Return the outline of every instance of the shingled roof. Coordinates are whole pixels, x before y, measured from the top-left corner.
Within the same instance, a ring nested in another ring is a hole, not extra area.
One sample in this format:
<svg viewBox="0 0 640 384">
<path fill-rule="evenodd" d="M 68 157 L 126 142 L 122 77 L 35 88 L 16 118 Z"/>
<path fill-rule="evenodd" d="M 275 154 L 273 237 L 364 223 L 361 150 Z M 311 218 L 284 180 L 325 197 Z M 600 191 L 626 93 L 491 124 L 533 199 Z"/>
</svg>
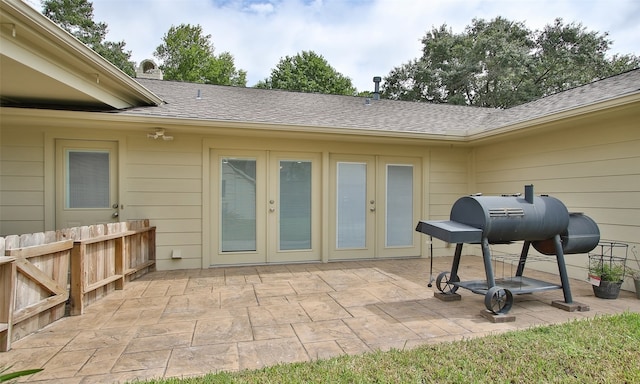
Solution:
<svg viewBox="0 0 640 384">
<path fill-rule="evenodd" d="M 294 92 L 144 79 L 136 80 L 164 100 L 165 104 L 155 107 L 139 107 L 118 112 L 127 115 L 172 118 L 206 121 L 265 124 L 287 126 L 302 130 L 309 127 L 339 129 L 348 129 L 384 132 L 399 132 L 449 136 L 463 138 L 473 133 L 484 132 L 627 96 L 640 93 L 640 69 L 638 69 L 539 99 L 529 103 L 504 110 L 463 106 L 387 100 L 373 100 L 360 97 Z"/>
<path fill-rule="evenodd" d="M 425 133 L 460 136 L 464 136 L 470 125 L 477 125 L 493 111 L 488 109 L 440 104 L 431 104 L 386 100 L 373 100 L 360 97 L 284 91 L 153 80 L 139 79 L 140 83 L 165 100 L 166 104 L 158 107 L 141 107 L 126 111 L 127 114 L 251 123 L 275 124 L 288 126 L 330 128 L 342 128 L 364 130 Z"/>
<path fill-rule="evenodd" d="M 492 113 L 489 117 L 484 120 L 482 126 L 472 131 L 487 131 L 560 113 L 585 107 L 635 94 L 640 94 L 640 68 L 624 73 L 551 95 L 528 103 Z"/>
</svg>

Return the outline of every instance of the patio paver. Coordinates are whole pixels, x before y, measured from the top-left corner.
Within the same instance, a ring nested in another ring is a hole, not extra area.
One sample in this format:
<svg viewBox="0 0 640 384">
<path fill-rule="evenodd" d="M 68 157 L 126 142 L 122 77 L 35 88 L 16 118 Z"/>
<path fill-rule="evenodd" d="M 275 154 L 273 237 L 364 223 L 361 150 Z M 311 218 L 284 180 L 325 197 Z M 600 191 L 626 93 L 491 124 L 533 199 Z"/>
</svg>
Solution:
<svg viewBox="0 0 640 384">
<path fill-rule="evenodd" d="M 205 270 L 163 271 L 150 273 L 88 307 L 84 315 L 64 318 L 38 332 L 13 343 L 11 352 L 0 353 L 0 366 L 13 365 L 12 370 L 42 367 L 44 371 L 20 381 L 38 383 L 111 383 L 162 377 L 190 377 L 218 371 L 233 371 L 258 368 L 283 362 L 294 362 L 328 358 L 344 354 L 359 354 L 379 349 L 410 348 L 420 345 L 460 339 L 625 311 L 640 312 L 640 302 L 632 292 L 623 292 L 617 300 L 596 299 L 587 281 L 570 280 L 574 301 L 590 305 L 591 311 L 570 313 L 550 306 L 551 300 L 562 300 L 562 290 L 557 290 L 517 296 L 510 314 L 516 315 L 516 322 L 493 324 L 481 316 L 484 297 L 463 289 L 457 291 L 463 296 L 461 301 L 443 302 L 433 297 L 434 288 L 427 287 L 429 259 L 408 259 L 315 264 L 234 267 Z M 483 278 L 484 271 L 480 257 L 465 257 L 460 274 L 463 280 Z M 434 259 L 434 271 L 449 270 L 451 258 Z M 548 281 L 558 281 L 558 276 L 535 272 L 536 277 Z"/>
</svg>

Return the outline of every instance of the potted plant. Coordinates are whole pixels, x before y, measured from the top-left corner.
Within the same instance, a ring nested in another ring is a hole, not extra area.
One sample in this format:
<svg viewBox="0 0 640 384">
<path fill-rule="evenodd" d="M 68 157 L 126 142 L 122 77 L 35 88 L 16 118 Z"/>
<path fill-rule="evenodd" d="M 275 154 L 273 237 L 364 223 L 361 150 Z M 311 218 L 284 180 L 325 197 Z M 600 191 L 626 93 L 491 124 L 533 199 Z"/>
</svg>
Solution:
<svg viewBox="0 0 640 384">
<path fill-rule="evenodd" d="M 626 272 L 627 249 L 628 245 L 620 243 L 610 242 L 612 243 L 600 243 L 597 248 L 599 252 L 589 254 L 589 279 L 592 284 L 594 296 L 605 299 L 615 299 L 618 297 Z"/>
<path fill-rule="evenodd" d="M 596 297 L 607 299 L 617 299 L 623 281 L 624 273 L 624 267 L 619 264 L 612 264 L 605 262 L 594 262 L 590 267 L 589 272 L 592 283 L 594 293 Z"/>
</svg>

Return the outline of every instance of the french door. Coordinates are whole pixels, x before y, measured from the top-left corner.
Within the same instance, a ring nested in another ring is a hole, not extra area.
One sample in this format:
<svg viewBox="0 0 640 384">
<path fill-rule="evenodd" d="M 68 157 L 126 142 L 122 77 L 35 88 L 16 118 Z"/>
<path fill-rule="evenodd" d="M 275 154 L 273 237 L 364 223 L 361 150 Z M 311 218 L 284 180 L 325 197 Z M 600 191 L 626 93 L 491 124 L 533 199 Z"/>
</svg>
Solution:
<svg viewBox="0 0 640 384">
<path fill-rule="evenodd" d="M 330 203 L 331 211 L 329 233 L 331 245 L 330 259 L 346 259 L 369 258 L 374 257 L 375 241 L 375 224 L 377 204 L 375 189 L 375 157 L 365 156 L 344 156 L 332 156 L 330 167 L 330 171 L 332 183 L 330 187 Z"/>
<path fill-rule="evenodd" d="M 332 184 L 330 188 L 330 246 L 329 259 L 340 260 L 386 257 L 407 257 L 420 255 L 419 235 L 415 231 L 415 226 L 420 217 L 421 209 L 420 199 L 421 181 L 420 160 L 416 158 L 361 156 L 354 155 L 334 155 L 331 159 Z"/>
<path fill-rule="evenodd" d="M 212 202 L 212 222 L 214 253 L 211 261 L 212 265 L 253 264 L 320 260 L 320 156 L 315 154 L 256 151 L 236 151 L 213 150 L 211 158 Z"/>
</svg>

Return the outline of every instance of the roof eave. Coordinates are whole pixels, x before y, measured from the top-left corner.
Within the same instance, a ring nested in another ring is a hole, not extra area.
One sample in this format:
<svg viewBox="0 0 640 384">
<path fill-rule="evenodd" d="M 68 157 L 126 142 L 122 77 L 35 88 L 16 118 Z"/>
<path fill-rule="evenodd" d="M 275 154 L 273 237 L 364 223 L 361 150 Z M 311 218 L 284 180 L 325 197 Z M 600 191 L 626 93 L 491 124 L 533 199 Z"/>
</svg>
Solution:
<svg viewBox="0 0 640 384">
<path fill-rule="evenodd" d="M 47 110 L 29 110 L 22 108 L 2 107 L 3 119 L 8 123 L 13 120 L 38 122 L 47 121 L 50 126 L 68 127 L 75 122 L 81 126 L 87 126 L 88 122 L 93 127 L 122 129 L 124 122 L 128 129 L 148 129 L 161 127 L 172 131 L 172 134 L 180 132 L 245 136 L 262 135 L 280 135 L 284 137 L 324 138 L 339 137 L 346 139 L 363 140 L 389 140 L 400 141 L 413 144 L 464 144 L 468 141 L 463 135 L 433 134 L 418 132 L 381 131 L 372 129 L 327 127 L 245 122 L 237 121 L 141 115 L 130 114 L 126 113 Z"/>
<path fill-rule="evenodd" d="M 147 105 L 161 105 L 163 100 L 140 84 L 118 68 L 89 48 L 65 30 L 59 27 L 45 16 L 21 0 L 1 0 L 3 9 L 9 9 L 13 17 L 17 17 L 27 26 L 51 41 L 58 43 L 57 48 L 62 48 L 67 56 L 83 62 L 87 65 L 95 68 L 98 78 L 107 78 L 113 81 L 118 92 L 126 95 L 131 107 Z"/>
<path fill-rule="evenodd" d="M 116 115 L 130 122 L 150 123 L 152 120 L 156 125 L 167 127 L 172 126 L 176 127 L 197 128 L 195 127 L 208 128 L 231 129 L 236 135 L 241 130 L 253 132 L 260 131 L 291 133 L 346 136 L 373 137 L 396 139 L 407 139 L 425 141 L 455 142 L 462 143 L 466 142 L 467 138 L 463 135 L 441 134 L 419 132 L 403 131 L 389 131 L 361 128 L 316 126 L 310 125 L 284 124 L 253 122 L 247 122 L 228 120 L 213 120 L 193 118 L 177 118 L 153 116 L 135 116 L 124 113 Z"/>
<path fill-rule="evenodd" d="M 589 114 L 603 111 L 614 108 L 626 106 L 626 105 L 640 102 L 640 92 L 635 92 L 620 97 L 575 108 L 565 110 L 530 120 L 525 120 L 492 129 L 469 134 L 466 137 L 467 141 L 474 143 L 493 139 L 497 137 L 504 137 L 516 133 L 530 132 L 538 127 L 542 127 L 555 122 Z"/>
</svg>

